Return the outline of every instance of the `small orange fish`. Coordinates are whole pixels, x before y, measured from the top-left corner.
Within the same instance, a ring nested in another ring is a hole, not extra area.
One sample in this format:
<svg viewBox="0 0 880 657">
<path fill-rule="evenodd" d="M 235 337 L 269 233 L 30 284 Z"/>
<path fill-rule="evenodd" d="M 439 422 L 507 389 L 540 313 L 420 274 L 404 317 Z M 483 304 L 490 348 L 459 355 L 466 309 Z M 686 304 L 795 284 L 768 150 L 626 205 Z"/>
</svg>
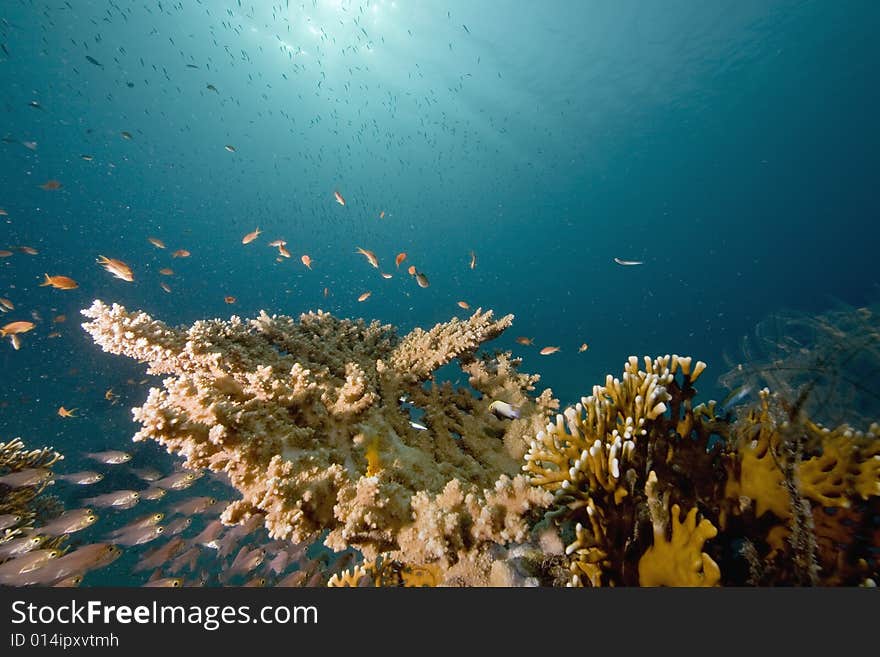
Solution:
<svg viewBox="0 0 880 657">
<path fill-rule="evenodd" d="M 366 250 L 360 247 L 357 247 L 356 252 L 365 256 L 368 262 L 375 268 L 379 268 L 378 260 L 376 256 L 372 251 Z"/>
<path fill-rule="evenodd" d="M 6 298 L 0 297 L 0 305 L 1 305 L 8 310 L 14 310 L 15 308 L 14 304 L 10 300 Z"/>
<path fill-rule="evenodd" d="M 77 409 L 76 408 L 66 409 L 63 405 L 58 409 L 57 413 L 60 417 L 64 418 L 77 417 L 74 413 Z"/>
<path fill-rule="evenodd" d="M 61 332 L 53 331 L 47 335 L 47 338 L 58 338 L 61 336 Z M 15 337 L 17 336 L 12 336 Z"/>
<path fill-rule="evenodd" d="M 0 250 L 0 257 L 5 258 L 10 257 L 14 255 L 12 251 L 6 250 Z"/>
<path fill-rule="evenodd" d="M 52 191 L 60 189 L 62 185 L 59 180 L 51 179 L 39 187 L 43 189 L 48 191 Z"/>
<path fill-rule="evenodd" d="M 539 353 L 541 355 L 550 355 L 559 351 L 560 351 L 560 347 L 556 346 L 548 346 L 541 349 Z"/>
<path fill-rule="evenodd" d="M 396 266 L 399 268 L 400 264 L 407 258 L 407 254 L 404 252 L 398 253 L 395 259 Z"/>
<path fill-rule="evenodd" d="M 18 249 L 21 252 L 30 255 L 36 255 L 39 253 L 38 250 L 28 246 L 19 246 Z"/>
<path fill-rule="evenodd" d="M 303 255 L 301 258 L 302 263 L 308 268 L 311 270 L 312 266 L 311 268 L 312 261 L 309 255 Z"/>
<path fill-rule="evenodd" d="M 160 287 L 167 293 L 171 293 L 171 288 L 164 282 L 160 282 Z"/>
<path fill-rule="evenodd" d="M 254 241 L 261 233 L 260 229 L 256 228 L 255 230 L 245 235 L 242 239 L 242 244 L 248 244 Z"/>
<path fill-rule="evenodd" d="M 515 339 L 515 340 L 518 344 L 526 346 L 530 346 L 533 345 L 533 339 L 531 338 L 520 336 Z"/>
<path fill-rule="evenodd" d="M 457 304 L 460 308 L 467 310 L 471 308 L 470 307 L 468 303 L 464 301 L 458 301 Z"/>
<path fill-rule="evenodd" d="M 174 275 L 173 269 L 169 268 L 164 268 L 159 270 L 160 275 L 170 276 Z"/>
<path fill-rule="evenodd" d="M 105 390 L 104 396 L 105 400 L 113 402 L 115 399 L 119 397 L 119 395 L 113 392 L 112 388 L 109 388 L 106 392 Z"/>
<path fill-rule="evenodd" d="M 275 240 L 274 240 L 267 245 L 270 247 L 277 247 L 282 246 L 287 244 L 286 240 L 282 239 L 277 239 Z"/>
<path fill-rule="evenodd" d="M 7 324 L 0 328 L 0 336 L 4 337 L 8 335 L 18 334 L 27 332 L 35 328 L 35 323 L 28 321 L 16 321 Z"/>
<path fill-rule="evenodd" d="M 41 287 L 50 286 L 57 289 L 66 290 L 74 289 L 78 287 L 78 283 L 70 277 L 59 275 L 51 276 L 45 273 L 45 281 L 39 285 Z"/>
<path fill-rule="evenodd" d="M 53 323 L 63 323 L 67 320 L 66 315 L 63 314 L 59 314 L 52 319 Z"/>
<path fill-rule="evenodd" d="M 344 207 L 346 203 L 345 200 L 342 196 L 338 191 L 334 191 L 334 197 L 337 203 L 338 203 Z"/>
<path fill-rule="evenodd" d="M 163 249 L 167 248 L 163 241 L 157 238 L 153 237 L 149 237 L 148 240 L 151 244 L 158 248 Z"/>
<path fill-rule="evenodd" d="M 578 350 L 580 352 L 578 353 L 583 352 L 589 349 L 589 347 L 587 343 L 582 343 Z"/>
<path fill-rule="evenodd" d="M 379 218 L 382 219 L 385 217 L 385 212 L 384 210 L 380 212 Z"/>
<path fill-rule="evenodd" d="M 228 304 L 234 304 L 237 300 L 235 296 L 228 295 L 224 297 L 224 301 Z"/>
<path fill-rule="evenodd" d="M 469 256 L 470 254 L 470 259 L 469 266 L 471 270 L 475 269 L 476 265 L 476 255 L 474 251 L 470 251 Z"/>
<path fill-rule="evenodd" d="M 410 265 L 408 268 L 408 271 L 409 275 L 414 276 L 415 276 L 416 272 L 416 269 L 414 265 Z"/>
<path fill-rule="evenodd" d="M 372 292 L 368 291 L 363 293 L 357 298 L 358 302 L 362 302 L 364 301 L 371 296 L 371 293 Z"/>
<path fill-rule="evenodd" d="M 132 269 L 125 263 L 123 261 L 99 255 L 97 262 L 115 277 L 132 283 L 134 279 Z"/>
<path fill-rule="evenodd" d="M 188 250 L 184 249 L 178 249 L 172 254 L 172 258 L 182 258 L 189 257 L 191 254 Z"/>
<path fill-rule="evenodd" d="M 286 258 L 290 258 L 291 256 L 290 252 L 289 252 L 284 244 L 282 244 L 278 246 L 278 251 L 280 255 Z"/>
<path fill-rule="evenodd" d="M 416 280 L 419 286 L 420 287 L 425 288 L 429 287 L 429 283 L 428 279 L 425 274 L 420 272 L 416 272 Z"/>
</svg>

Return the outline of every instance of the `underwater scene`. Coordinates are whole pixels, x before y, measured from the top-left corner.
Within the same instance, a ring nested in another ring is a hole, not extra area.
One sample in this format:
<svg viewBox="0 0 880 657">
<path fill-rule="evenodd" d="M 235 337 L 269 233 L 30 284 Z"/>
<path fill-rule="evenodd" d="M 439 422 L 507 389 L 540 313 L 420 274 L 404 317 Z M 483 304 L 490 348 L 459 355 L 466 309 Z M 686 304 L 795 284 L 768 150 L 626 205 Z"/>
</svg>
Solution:
<svg viewBox="0 0 880 657">
<path fill-rule="evenodd" d="M 879 4 L 867 1 L 524 0 L 4 0 L 0 5 L 0 368 L 0 586 L 466 586 L 874 586 L 880 575 L 880 168 Z"/>
</svg>

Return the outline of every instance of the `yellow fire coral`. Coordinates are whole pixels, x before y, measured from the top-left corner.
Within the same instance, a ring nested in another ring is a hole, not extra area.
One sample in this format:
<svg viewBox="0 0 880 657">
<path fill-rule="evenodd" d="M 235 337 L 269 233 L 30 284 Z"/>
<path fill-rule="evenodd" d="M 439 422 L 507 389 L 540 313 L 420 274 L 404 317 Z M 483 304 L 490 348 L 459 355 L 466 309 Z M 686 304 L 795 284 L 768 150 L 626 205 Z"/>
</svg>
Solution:
<svg viewBox="0 0 880 657">
<path fill-rule="evenodd" d="M 797 404 L 763 391 L 758 405 L 736 419 L 717 416 L 715 402 L 693 406 L 694 382 L 705 366 L 674 355 L 654 359 L 630 359 L 620 380 L 610 377 L 579 404 L 557 415 L 532 441 L 523 466 L 533 485 L 554 494 L 554 504 L 548 515 L 566 536 L 570 585 L 714 585 L 720 583 L 857 583 L 875 575 L 874 546 L 863 538 L 871 535 L 880 475 L 880 428 L 874 423 L 864 435 L 845 425 L 828 430 L 797 413 Z"/>
<path fill-rule="evenodd" d="M 434 587 L 441 583 L 441 569 L 437 566 L 413 566 L 401 563 L 386 555 L 380 555 L 376 558 L 348 569 L 338 574 L 333 575 L 328 582 L 328 587 L 362 587 L 366 586 L 383 587 Z"/>
<path fill-rule="evenodd" d="M 673 505 L 671 511 L 671 533 L 668 528 L 670 516 L 668 508 L 668 497 L 661 501 L 656 495 L 657 477 L 653 471 L 649 474 L 646 492 L 652 519 L 654 541 L 639 561 L 639 581 L 642 586 L 716 586 L 720 580 L 720 570 L 716 562 L 702 550 L 706 540 L 716 537 L 717 531 L 710 521 L 704 518 L 697 524 L 697 508 L 691 508 L 683 523 L 680 519 L 680 508 L 678 504 Z"/>
<path fill-rule="evenodd" d="M 154 440 L 186 458 L 186 466 L 225 472 L 244 498 L 228 507 L 223 518 L 232 523 L 261 512 L 271 536 L 307 542 L 325 531 L 325 543 L 335 550 L 356 546 L 368 559 L 398 550 L 402 561 L 413 564 L 440 563 L 446 566 L 481 563 L 482 546 L 518 539 L 528 533 L 528 514 L 547 505 L 551 496 L 528 485 L 519 470 L 527 439 L 557 405 L 549 390 L 535 397 L 530 394 L 538 377 L 518 373 L 510 353 L 478 358 L 476 349 L 511 325 L 512 315 L 497 319 L 480 309 L 464 322 L 457 319 L 398 338 L 391 326 L 339 319 L 320 311 L 295 318 L 262 314 L 253 320 L 201 321 L 187 328 L 172 328 L 146 314 L 97 301 L 82 313 L 90 320 L 82 326 L 104 350 L 146 362 L 150 373 L 169 375 L 133 413 L 142 426 L 134 440 Z M 457 358 L 480 396 L 466 389 L 433 381 L 433 371 Z M 489 402 L 498 397 L 520 405 L 520 420 L 503 422 L 488 411 Z"/>
</svg>

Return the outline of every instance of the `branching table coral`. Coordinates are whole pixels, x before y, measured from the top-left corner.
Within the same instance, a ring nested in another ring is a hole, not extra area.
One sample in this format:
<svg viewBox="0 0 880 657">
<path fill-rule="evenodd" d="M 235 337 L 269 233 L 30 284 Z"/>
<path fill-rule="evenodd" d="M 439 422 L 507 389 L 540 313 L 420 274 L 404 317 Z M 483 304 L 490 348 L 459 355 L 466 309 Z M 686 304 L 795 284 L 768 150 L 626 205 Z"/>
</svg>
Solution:
<svg viewBox="0 0 880 657">
<path fill-rule="evenodd" d="M 190 327 L 172 328 L 146 314 L 97 301 L 82 313 L 90 320 L 82 326 L 104 350 L 146 362 L 150 373 L 164 375 L 163 388 L 153 388 L 133 416 L 142 425 L 134 440 L 154 440 L 186 458 L 186 467 L 224 472 L 244 498 L 228 507 L 223 518 L 232 523 L 261 512 L 271 536 L 303 542 L 326 532 L 324 542 L 336 550 L 357 546 L 367 558 L 402 550 L 405 563 L 477 563 L 482 545 L 522 540 L 530 529 L 525 517 L 550 503 L 551 494 L 528 485 L 519 468 L 529 439 L 559 405 L 548 389 L 536 396 L 531 394 L 539 377 L 516 372 L 517 360 L 507 353 L 479 357 L 476 350 L 511 325 L 512 315 L 497 319 L 480 309 L 464 322 L 457 319 L 399 337 L 391 326 L 336 318 L 322 311 L 305 313 L 298 319 L 261 313 L 258 318 L 200 321 Z M 433 381 L 434 371 L 458 358 L 473 390 Z M 519 420 L 499 420 L 487 409 L 494 398 L 519 406 Z"/>
</svg>

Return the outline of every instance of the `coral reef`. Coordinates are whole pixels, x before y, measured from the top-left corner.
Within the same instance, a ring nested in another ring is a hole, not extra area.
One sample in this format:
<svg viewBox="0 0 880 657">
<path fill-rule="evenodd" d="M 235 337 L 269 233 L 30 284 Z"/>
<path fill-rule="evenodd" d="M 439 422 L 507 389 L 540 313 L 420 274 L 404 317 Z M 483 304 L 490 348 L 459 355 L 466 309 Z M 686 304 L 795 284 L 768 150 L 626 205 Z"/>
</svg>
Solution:
<svg viewBox="0 0 880 657">
<path fill-rule="evenodd" d="M 828 430 L 809 420 L 799 402 L 762 390 L 757 405 L 735 420 L 717 415 L 715 401 L 693 407 L 694 383 L 706 365 L 675 355 L 644 359 L 644 370 L 633 356 L 626 365 L 622 379 L 608 377 L 604 386 L 594 386 L 593 394 L 558 416 L 531 442 L 524 467 L 534 485 L 555 495 L 549 514 L 567 540 L 569 585 L 640 585 L 793 584 L 852 585 L 877 579 L 876 540 L 877 506 L 880 493 L 880 425 L 872 424 L 865 434 L 844 425 Z"/>
<path fill-rule="evenodd" d="M 0 546 L 19 537 L 30 535 L 34 532 L 35 526 L 59 513 L 60 505 L 57 499 L 45 492 L 47 487 L 53 483 L 52 466 L 64 457 L 49 446 L 28 451 L 20 437 L 7 442 L 0 442 L 0 516 L 6 519 L 0 532 Z M 42 546 L 48 548 L 56 547 L 57 539 L 51 539 Z M 17 479 L 10 475 L 17 474 Z"/>
<path fill-rule="evenodd" d="M 144 404 L 132 412 L 141 426 L 134 440 L 154 440 L 186 459 L 185 467 L 224 472 L 243 498 L 227 507 L 223 520 L 233 523 L 262 513 L 271 537 L 303 542 L 322 536 L 326 545 L 336 550 L 355 547 L 371 560 L 383 554 L 413 566 L 437 563 L 446 578 L 482 581 L 491 565 L 490 546 L 526 539 L 532 514 L 549 504 L 553 496 L 528 484 L 519 468 L 529 440 L 559 405 L 548 389 L 534 397 L 536 377 L 516 372 L 517 361 L 508 353 L 477 356 L 477 348 L 510 326 L 512 315 L 497 319 L 479 308 L 467 321 L 454 320 L 399 337 L 390 325 L 339 319 L 318 310 L 294 318 L 261 314 L 258 318 L 200 321 L 190 327 L 172 328 L 146 314 L 96 301 L 82 313 L 90 320 L 82 326 L 104 350 L 146 362 L 150 374 L 167 375 L 161 388 L 151 388 Z M 434 371 L 457 358 L 473 390 L 433 381 Z M 499 420 L 487 408 L 495 398 L 520 407 L 519 420 Z"/>
<path fill-rule="evenodd" d="M 686 356 L 630 357 L 620 379 L 610 376 L 577 404 L 560 412 L 550 390 L 536 394 L 537 376 L 520 373 L 511 353 L 478 354 L 478 349 L 509 326 L 512 319 L 477 310 L 473 316 L 398 336 L 391 326 L 336 318 L 320 311 L 295 318 L 262 314 L 254 319 L 211 320 L 175 329 L 143 313 L 96 301 L 82 313 L 90 320 L 82 325 L 103 350 L 136 358 L 165 379 L 133 413 L 141 427 L 134 440 L 154 440 L 186 458 L 186 467 L 223 472 L 243 497 L 225 507 L 225 523 L 264 524 L 272 538 L 301 546 L 318 539 L 342 556 L 334 559 L 332 586 L 595 586 L 852 585 L 876 583 L 880 569 L 880 424 L 861 431 L 842 423 L 826 428 L 811 415 L 813 394 L 830 382 L 816 381 L 757 391 L 755 403 L 732 410 L 713 401 L 696 404 L 696 383 L 707 365 Z M 434 380 L 434 372 L 455 359 L 468 377 L 469 389 Z M 518 407 L 519 418 L 501 420 L 488 409 L 494 399 Z M 326 576 L 292 573 L 290 582 L 326 583 Z M 348 567 L 357 552 L 364 561 Z"/>
</svg>

